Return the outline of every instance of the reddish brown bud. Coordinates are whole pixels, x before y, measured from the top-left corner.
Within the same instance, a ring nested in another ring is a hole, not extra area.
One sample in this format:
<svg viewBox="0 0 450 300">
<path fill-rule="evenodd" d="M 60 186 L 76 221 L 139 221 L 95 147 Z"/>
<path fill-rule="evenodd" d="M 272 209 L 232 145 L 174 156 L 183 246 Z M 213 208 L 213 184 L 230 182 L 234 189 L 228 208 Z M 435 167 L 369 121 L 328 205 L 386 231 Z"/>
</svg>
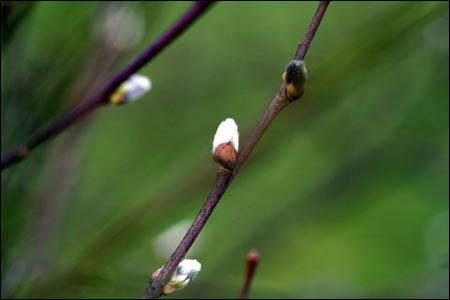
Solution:
<svg viewBox="0 0 450 300">
<path fill-rule="evenodd" d="M 214 160 L 222 166 L 230 170 L 232 170 L 235 166 L 237 159 L 237 152 L 231 142 L 227 142 L 229 143 L 223 143 L 218 145 L 215 149 L 213 156 L 214 156 Z"/>
<path fill-rule="evenodd" d="M 248 262 L 254 263 L 258 263 L 260 259 L 260 255 L 258 251 L 254 249 L 253 249 L 248 252 L 247 257 Z"/>
</svg>

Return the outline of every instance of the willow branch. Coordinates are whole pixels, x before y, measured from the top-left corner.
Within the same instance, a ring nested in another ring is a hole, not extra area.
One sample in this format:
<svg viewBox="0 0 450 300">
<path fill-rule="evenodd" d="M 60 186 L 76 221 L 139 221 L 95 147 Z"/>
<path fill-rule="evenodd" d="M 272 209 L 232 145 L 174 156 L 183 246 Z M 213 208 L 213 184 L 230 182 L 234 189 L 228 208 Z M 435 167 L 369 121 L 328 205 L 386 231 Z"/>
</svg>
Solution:
<svg viewBox="0 0 450 300">
<path fill-rule="evenodd" d="M 303 40 L 298 46 L 295 57 L 295 59 L 304 60 L 305 57 L 311 43 L 326 11 L 327 8 L 330 1 L 321 1 L 309 26 L 309 28 Z"/>
<path fill-rule="evenodd" d="M 286 82 L 283 82 L 268 107 L 259 123 L 253 131 L 242 150 L 239 153 L 236 165 L 232 171 L 220 168 L 218 172 L 216 182 L 198 214 L 182 240 L 163 267 L 156 278 L 150 279 L 147 287 L 144 293 L 143 299 L 151 299 L 160 297 L 165 286 L 178 265 L 185 256 L 211 215 L 214 209 L 233 180 L 245 163 L 256 145 L 270 124 L 280 111 L 288 105 L 291 101 L 296 100 L 288 95 Z M 330 1 L 321 1 L 310 24 L 307 32 L 303 40 L 299 45 L 294 58 L 303 60 L 313 39 L 314 35 L 318 28 L 328 5 Z M 295 98 L 300 98 L 302 94 L 300 94 Z"/>
<path fill-rule="evenodd" d="M 260 255 L 258 251 L 256 250 L 250 250 L 247 255 L 246 268 L 246 270 L 244 282 L 243 286 L 240 292 L 239 299 L 248 299 L 251 285 L 253 280 L 256 269 L 257 266 L 260 260 Z"/>
<path fill-rule="evenodd" d="M 60 133 L 96 109 L 108 103 L 109 97 L 119 86 L 122 83 L 161 52 L 164 48 L 170 44 L 203 14 L 213 2 L 205 1 L 198 1 L 180 17 L 180 19 L 158 38 L 134 60 L 122 70 L 106 84 L 90 97 L 89 97 L 72 110 L 56 119 L 47 126 L 38 131 L 34 134 L 26 141 L 9 152 L 1 156 L 1 170 L 5 169 L 22 160 L 26 157 L 28 153 L 45 141 Z"/>
</svg>

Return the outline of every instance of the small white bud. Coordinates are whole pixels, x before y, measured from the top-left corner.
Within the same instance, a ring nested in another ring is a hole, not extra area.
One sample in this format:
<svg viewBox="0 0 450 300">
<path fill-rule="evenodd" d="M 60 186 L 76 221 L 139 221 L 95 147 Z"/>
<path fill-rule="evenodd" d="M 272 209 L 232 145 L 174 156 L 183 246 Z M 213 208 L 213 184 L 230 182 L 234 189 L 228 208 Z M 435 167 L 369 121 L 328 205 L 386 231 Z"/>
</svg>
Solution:
<svg viewBox="0 0 450 300">
<path fill-rule="evenodd" d="M 220 144 L 225 143 L 231 143 L 236 151 L 238 151 L 239 143 L 239 136 L 238 127 L 235 121 L 231 118 L 227 118 L 227 119 L 221 122 L 217 128 L 216 133 L 214 137 L 213 144 L 212 153 L 214 153 L 216 149 Z"/>
<path fill-rule="evenodd" d="M 201 270 L 201 264 L 197 260 L 191 259 L 184 259 L 178 266 L 170 280 L 164 288 L 163 293 L 167 295 L 172 293 L 187 286 L 191 280 L 193 280 Z M 156 278 L 162 268 L 162 267 L 153 273 L 152 278 Z"/>
<path fill-rule="evenodd" d="M 239 137 L 238 126 L 232 118 L 228 118 L 220 123 L 215 134 L 213 142 L 213 147 L 212 149 L 214 161 L 218 162 L 221 166 L 229 170 L 233 169 L 236 163 L 239 144 Z"/>
<path fill-rule="evenodd" d="M 139 99 L 142 95 L 151 90 L 152 84 L 149 78 L 145 76 L 137 74 L 133 74 L 130 78 L 120 85 L 116 92 L 111 95 L 110 100 L 113 104 L 122 104 Z"/>
<path fill-rule="evenodd" d="M 130 101 L 132 101 L 136 100 L 151 89 L 151 81 L 145 76 L 137 74 L 134 74 L 125 82 L 123 87 L 126 99 Z"/>
</svg>

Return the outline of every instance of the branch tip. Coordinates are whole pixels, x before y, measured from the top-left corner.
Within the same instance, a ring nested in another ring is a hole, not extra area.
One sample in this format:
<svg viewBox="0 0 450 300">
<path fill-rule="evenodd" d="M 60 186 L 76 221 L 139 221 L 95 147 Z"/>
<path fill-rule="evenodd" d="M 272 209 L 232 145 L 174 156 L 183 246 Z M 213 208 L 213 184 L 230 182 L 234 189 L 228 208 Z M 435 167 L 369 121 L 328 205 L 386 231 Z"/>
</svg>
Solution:
<svg viewBox="0 0 450 300">
<path fill-rule="evenodd" d="M 253 249 L 248 252 L 247 256 L 246 269 L 245 277 L 243 286 L 240 293 L 239 299 L 248 299 L 249 294 L 251 286 L 253 280 L 257 265 L 259 264 L 260 259 L 260 255 L 258 251 L 254 249 Z"/>
</svg>

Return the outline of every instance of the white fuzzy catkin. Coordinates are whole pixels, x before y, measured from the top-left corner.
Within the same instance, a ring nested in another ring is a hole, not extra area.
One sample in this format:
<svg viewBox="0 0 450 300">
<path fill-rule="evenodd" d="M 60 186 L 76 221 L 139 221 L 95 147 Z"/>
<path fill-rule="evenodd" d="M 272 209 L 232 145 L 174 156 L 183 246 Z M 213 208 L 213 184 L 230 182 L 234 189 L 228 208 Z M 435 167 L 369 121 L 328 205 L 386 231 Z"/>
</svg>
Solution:
<svg viewBox="0 0 450 300">
<path fill-rule="evenodd" d="M 150 90 L 152 86 L 152 84 L 149 78 L 145 76 L 137 74 L 133 74 L 127 81 L 125 81 L 121 87 L 121 91 L 124 93 L 124 97 L 125 101 L 134 101 L 138 99 L 144 94 Z"/>
<path fill-rule="evenodd" d="M 181 289 L 187 286 L 191 280 L 193 280 L 200 271 L 201 269 L 201 264 L 197 260 L 193 259 L 184 259 L 177 267 L 170 280 L 164 288 L 164 294 L 170 294 L 177 290 Z M 162 267 L 155 272 L 155 275 L 159 273 Z"/>
<path fill-rule="evenodd" d="M 212 153 L 214 153 L 216 148 L 221 144 L 230 142 L 232 144 L 236 151 L 238 151 L 239 143 L 239 136 L 238 127 L 235 121 L 231 118 L 227 118 L 227 119 L 221 122 L 218 127 L 213 141 Z"/>
</svg>

